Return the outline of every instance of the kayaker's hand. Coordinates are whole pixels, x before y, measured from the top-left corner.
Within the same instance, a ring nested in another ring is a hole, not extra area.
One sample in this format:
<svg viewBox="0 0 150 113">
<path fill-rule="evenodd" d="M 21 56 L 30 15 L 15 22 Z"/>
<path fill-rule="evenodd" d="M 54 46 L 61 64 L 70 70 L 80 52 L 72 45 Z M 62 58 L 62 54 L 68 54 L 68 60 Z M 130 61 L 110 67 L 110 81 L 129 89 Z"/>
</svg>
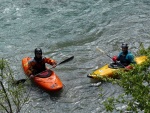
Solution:
<svg viewBox="0 0 150 113">
<path fill-rule="evenodd" d="M 33 79 L 34 77 L 34 75 L 30 75 L 30 77 L 28 78 Z"/>
<path fill-rule="evenodd" d="M 125 67 L 126 70 L 130 70 L 134 68 L 130 65 L 129 65 Z"/>
<path fill-rule="evenodd" d="M 57 62 L 53 62 L 52 65 L 53 69 L 54 68 L 57 66 Z"/>
<path fill-rule="evenodd" d="M 113 56 L 112 59 L 116 64 L 117 61 L 117 56 Z"/>
</svg>

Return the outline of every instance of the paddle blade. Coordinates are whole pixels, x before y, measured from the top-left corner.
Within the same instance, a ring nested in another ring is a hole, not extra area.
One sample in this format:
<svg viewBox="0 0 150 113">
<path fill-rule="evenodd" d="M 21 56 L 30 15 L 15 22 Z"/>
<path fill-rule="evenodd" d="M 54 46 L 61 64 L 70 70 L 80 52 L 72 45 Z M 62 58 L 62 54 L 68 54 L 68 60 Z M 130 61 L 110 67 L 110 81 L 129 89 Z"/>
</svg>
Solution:
<svg viewBox="0 0 150 113">
<path fill-rule="evenodd" d="M 104 54 L 105 54 L 105 52 L 99 48 L 97 47 L 96 49 Z"/>
<path fill-rule="evenodd" d="M 72 56 L 68 58 L 56 65 L 59 65 L 67 62 L 73 59 L 75 57 L 73 56 Z"/>
<path fill-rule="evenodd" d="M 14 84 L 19 85 L 17 84 L 23 83 L 28 79 L 21 79 L 19 80 L 14 81 Z"/>
<path fill-rule="evenodd" d="M 112 59 L 111 56 L 110 56 L 101 49 L 97 47 L 97 50 L 101 52 L 107 56 Z"/>
</svg>

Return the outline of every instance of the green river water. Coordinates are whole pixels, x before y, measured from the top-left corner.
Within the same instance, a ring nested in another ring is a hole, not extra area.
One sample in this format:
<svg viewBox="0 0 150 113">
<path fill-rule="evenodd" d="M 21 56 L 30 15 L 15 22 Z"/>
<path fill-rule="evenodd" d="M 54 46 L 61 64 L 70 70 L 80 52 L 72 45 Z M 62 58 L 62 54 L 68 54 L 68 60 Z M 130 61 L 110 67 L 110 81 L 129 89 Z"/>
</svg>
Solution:
<svg viewBox="0 0 150 113">
<path fill-rule="evenodd" d="M 31 101 L 29 104 L 25 105 L 21 112 L 37 113 L 106 113 L 102 102 L 111 96 L 117 96 L 123 90 L 119 86 L 108 83 L 102 83 L 101 86 L 103 89 L 104 98 L 100 98 L 101 89 L 97 86 L 92 86 L 89 78 L 87 78 L 87 74 L 111 61 L 107 56 L 103 55 L 96 50 L 96 46 L 107 52 L 110 56 L 117 55 L 120 50 L 120 46 L 122 42 L 128 42 L 130 49 L 134 54 L 138 51 L 141 41 L 145 47 L 148 47 L 150 42 L 150 0 L 0 0 L 0 56 L 8 60 L 13 71 L 15 79 L 20 79 L 25 78 L 21 65 L 21 61 L 23 57 L 28 56 L 35 57 L 33 52 L 36 47 L 42 48 L 45 56 L 53 58 L 58 62 L 69 56 L 74 55 L 74 60 L 56 67 L 54 70 L 63 82 L 64 86 L 62 93 L 58 96 L 52 96 L 33 85 L 30 86 L 31 92 Z"/>
</svg>

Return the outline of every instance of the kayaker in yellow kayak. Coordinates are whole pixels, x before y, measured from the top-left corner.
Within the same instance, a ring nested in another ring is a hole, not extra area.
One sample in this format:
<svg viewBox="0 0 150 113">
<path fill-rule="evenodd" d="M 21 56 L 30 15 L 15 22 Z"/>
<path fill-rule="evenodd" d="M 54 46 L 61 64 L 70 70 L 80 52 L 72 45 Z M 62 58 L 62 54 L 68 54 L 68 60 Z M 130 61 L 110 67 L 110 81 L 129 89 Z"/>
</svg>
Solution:
<svg viewBox="0 0 150 113">
<path fill-rule="evenodd" d="M 127 69 L 132 69 L 132 66 L 130 66 L 131 63 L 135 64 L 136 62 L 134 60 L 134 55 L 130 52 L 128 50 L 128 44 L 124 43 L 122 43 L 121 48 L 122 48 L 122 52 L 120 52 L 118 56 L 114 56 L 112 59 L 114 62 L 115 64 L 117 61 L 121 61 L 119 62 Z"/>
<path fill-rule="evenodd" d="M 37 47 L 34 51 L 35 55 L 35 57 L 28 62 L 29 66 L 29 68 L 28 72 L 27 72 L 31 79 L 32 78 L 33 78 L 35 74 L 39 73 L 45 70 L 46 70 L 46 66 L 45 63 L 52 65 L 54 67 L 56 67 L 57 64 L 55 60 L 48 58 L 42 56 L 42 49 L 38 48 Z"/>
</svg>

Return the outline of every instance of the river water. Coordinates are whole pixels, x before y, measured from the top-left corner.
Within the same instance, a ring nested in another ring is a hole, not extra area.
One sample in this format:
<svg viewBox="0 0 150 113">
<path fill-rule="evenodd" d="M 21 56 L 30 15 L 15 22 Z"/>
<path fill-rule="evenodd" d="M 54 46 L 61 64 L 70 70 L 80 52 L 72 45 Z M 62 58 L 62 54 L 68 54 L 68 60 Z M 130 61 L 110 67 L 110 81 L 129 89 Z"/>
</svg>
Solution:
<svg viewBox="0 0 150 113">
<path fill-rule="evenodd" d="M 64 85 L 63 91 L 58 95 L 51 95 L 45 92 L 33 85 L 30 86 L 31 92 L 31 100 L 29 104 L 25 105 L 21 112 L 40 113 L 102 113 L 100 112 L 106 113 L 102 102 L 111 96 L 117 96 L 122 90 L 120 87 L 107 82 L 100 85 L 103 90 L 101 90 L 99 86 L 93 86 L 91 80 L 87 78 L 87 74 L 111 61 L 107 56 L 103 55 L 96 50 L 97 46 L 106 52 L 111 56 L 118 54 L 120 51 L 120 46 L 122 42 L 127 42 L 131 48 L 129 48 L 135 55 L 138 50 L 141 42 L 143 43 L 145 47 L 148 47 L 150 42 L 150 0 L 0 0 L 0 56 L 8 60 L 14 73 L 14 77 L 17 79 L 26 78 L 21 67 L 21 59 L 26 56 L 35 57 L 33 52 L 36 47 L 42 47 L 45 56 L 52 58 L 59 62 L 69 56 L 74 55 L 75 58 L 71 61 L 65 64 L 60 65 L 53 69 L 61 79 Z M 102 92 L 104 94 L 103 99 L 99 96 Z"/>
</svg>

